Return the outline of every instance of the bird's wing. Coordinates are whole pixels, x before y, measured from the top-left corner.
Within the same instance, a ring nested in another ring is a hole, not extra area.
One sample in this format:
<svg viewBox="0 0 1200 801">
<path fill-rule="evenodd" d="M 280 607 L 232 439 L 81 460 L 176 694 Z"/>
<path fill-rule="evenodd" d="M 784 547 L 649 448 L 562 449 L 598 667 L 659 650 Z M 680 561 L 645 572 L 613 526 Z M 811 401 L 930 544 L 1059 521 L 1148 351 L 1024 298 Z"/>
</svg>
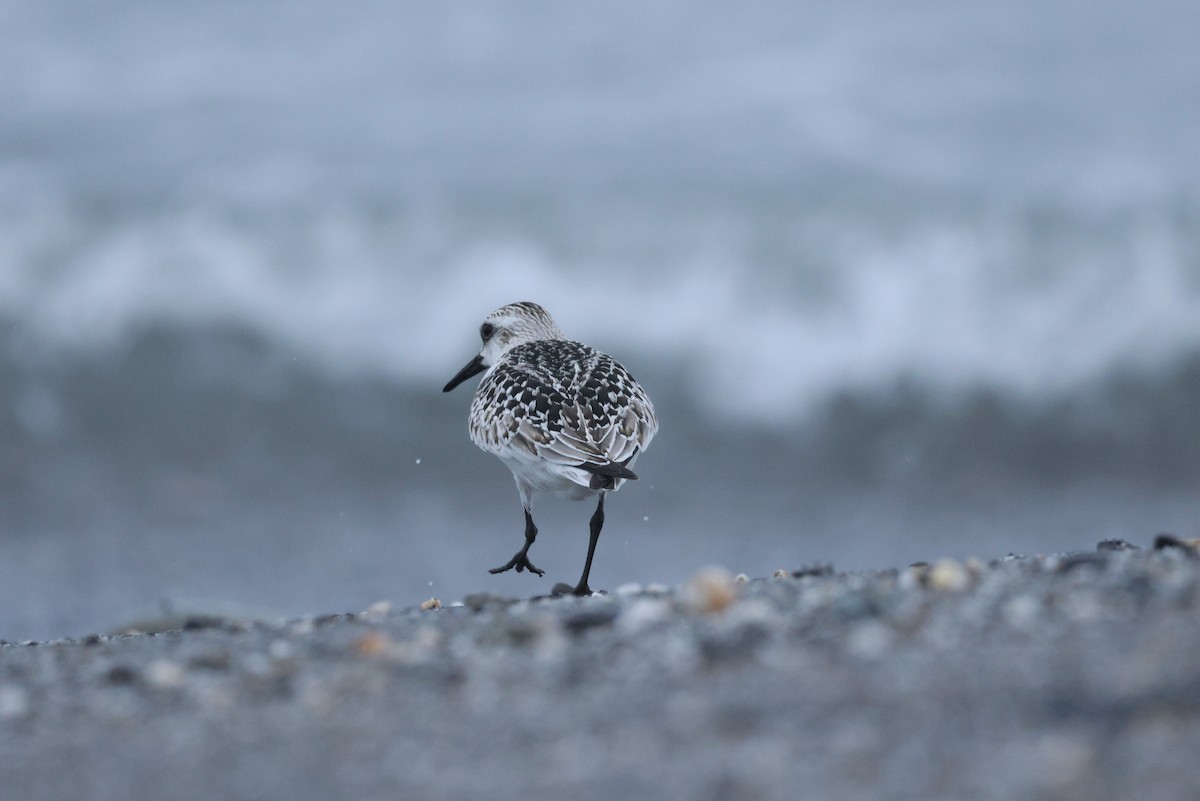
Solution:
<svg viewBox="0 0 1200 801">
<path fill-rule="evenodd" d="M 545 369 L 536 364 L 501 362 L 482 380 L 472 405 L 471 438 L 479 447 L 509 459 L 545 460 L 562 466 L 601 465 L 624 462 L 647 447 L 657 430 L 655 411 L 647 395 L 627 371 L 613 359 L 588 348 L 587 358 L 574 361 L 575 370 Z"/>
</svg>

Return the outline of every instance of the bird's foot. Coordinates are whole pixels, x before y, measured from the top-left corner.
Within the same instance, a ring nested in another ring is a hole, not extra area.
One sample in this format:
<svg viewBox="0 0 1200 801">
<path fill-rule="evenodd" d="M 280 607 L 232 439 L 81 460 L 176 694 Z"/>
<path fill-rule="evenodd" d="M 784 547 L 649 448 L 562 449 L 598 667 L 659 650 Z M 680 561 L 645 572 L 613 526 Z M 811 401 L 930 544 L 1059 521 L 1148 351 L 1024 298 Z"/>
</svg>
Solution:
<svg viewBox="0 0 1200 801">
<path fill-rule="evenodd" d="M 533 565 L 528 559 L 524 551 L 516 553 L 505 565 L 491 569 L 489 572 L 493 574 L 502 573 L 514 568 L 519 572 L 526 570 L 539 576 L 544 576 L 544 571 Z"/>
</svg>

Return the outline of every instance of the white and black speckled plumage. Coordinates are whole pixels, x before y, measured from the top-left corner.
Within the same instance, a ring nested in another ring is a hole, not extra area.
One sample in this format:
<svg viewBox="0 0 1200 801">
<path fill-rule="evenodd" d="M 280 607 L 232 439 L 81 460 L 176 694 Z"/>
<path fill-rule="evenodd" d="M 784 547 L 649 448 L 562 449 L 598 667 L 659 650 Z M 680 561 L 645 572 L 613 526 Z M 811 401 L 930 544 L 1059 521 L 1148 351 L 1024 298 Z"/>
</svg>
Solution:
<svg viewBox="0 0 1200 801">
<path fill-rule="evenodd" d="M 473 397 L 469 419 L 470 438 L 478 447 L 500 457 L 513 472 L 526 512 L 526 548 L 513 559 L 518 570 L 529 566 L 525 555 L 536 534 L 530 514 L 535 493 L 549 491 L 577 500 L 600 494 L 594 538 L 603 520 L 603 494 L 638 476 L 629 469 L 653 439 L 658 427 L 653 405 L 643 389 L 620 363 L 591 347 L 565 338 L 547 312 L 536 304 L 525 302 L 504 306 L 486 317 L 481 327 L 482 352 L 445 386 L 447 392 L 472 375 L 487 370 Z M 579 586 L 586 587 L 587 568 Z"/>
<path fill-rule="evenodd" d="M 624 367 L 608 356 L 578 342 L 563 340 L 543 340 L 522 344 L 508 351 L 481 381 L 472 403 L 469 424 L 471 439 L 477 446 L 502 458 L 535 489 L 555 490 L 582 499 L 594 489 L 594 474 L 580 468 L 581 464 L 601 466 L 626 462 L 645 449 L 658 429 L 653 407 L 646 394 Z M 608 489 L 617 489 L 625 479 L 616 478 Z"/>
</svg>

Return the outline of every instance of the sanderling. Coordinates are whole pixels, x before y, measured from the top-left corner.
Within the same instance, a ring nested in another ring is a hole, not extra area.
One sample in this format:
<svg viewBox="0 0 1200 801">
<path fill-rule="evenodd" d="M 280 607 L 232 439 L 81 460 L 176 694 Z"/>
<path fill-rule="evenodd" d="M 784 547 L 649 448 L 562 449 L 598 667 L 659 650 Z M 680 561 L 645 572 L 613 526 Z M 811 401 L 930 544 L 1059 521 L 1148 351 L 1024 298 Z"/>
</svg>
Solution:
<svg viewBox="0 0 1200 801">
<path fill-rule="evenodd" d="M 487 316 L 480 327 L 482 350 L 444 386 L 447 393 L 467 379 L 485 370 L 470 407 L 469 430 L 472 441 L 480 448 L 496 455 L 511 469 L 521 497 L 525 518 L 525 544 L 507 563 L 490 571 L 495 574 L 514 568 L 544 575 L 527 557 L 538 532 L 531 516 L 534 493 L 550 491 L 578 501 L 597 493 L 600 499 L 590 522 L 590 538 L 583 573 L 576 586 L 556 584 L 554 594 L 590 595 L 588 580 L 596 545 L 604 520 L 605 492 L 618 490 L 625 480 L 638 478 L 630 467 L 656 434 L 657 422 L 651 400 L 627 370 L 610 357 L 584 344 L 565 339 L 550 315 L 536 303 L 520 302 L 504 306 Z"/>
</svg>

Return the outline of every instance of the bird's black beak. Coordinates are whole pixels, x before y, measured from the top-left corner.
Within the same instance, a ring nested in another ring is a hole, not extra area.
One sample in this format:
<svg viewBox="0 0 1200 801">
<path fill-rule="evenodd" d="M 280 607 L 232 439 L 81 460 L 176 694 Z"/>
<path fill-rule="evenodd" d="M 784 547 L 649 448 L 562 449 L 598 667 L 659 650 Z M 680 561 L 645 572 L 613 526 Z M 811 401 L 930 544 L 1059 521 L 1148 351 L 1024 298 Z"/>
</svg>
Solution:
<svg viewBox="0 0 1200 801">
<path fill-rule="evenodd" d="M 483 357 L 481 353 L 473 359 L 452 378 L 443 388 L 443 392 L 448 392 L 452 390 L 464 381 L 473 376 L 487 369 L 483 362 Z"/>
</svg>

